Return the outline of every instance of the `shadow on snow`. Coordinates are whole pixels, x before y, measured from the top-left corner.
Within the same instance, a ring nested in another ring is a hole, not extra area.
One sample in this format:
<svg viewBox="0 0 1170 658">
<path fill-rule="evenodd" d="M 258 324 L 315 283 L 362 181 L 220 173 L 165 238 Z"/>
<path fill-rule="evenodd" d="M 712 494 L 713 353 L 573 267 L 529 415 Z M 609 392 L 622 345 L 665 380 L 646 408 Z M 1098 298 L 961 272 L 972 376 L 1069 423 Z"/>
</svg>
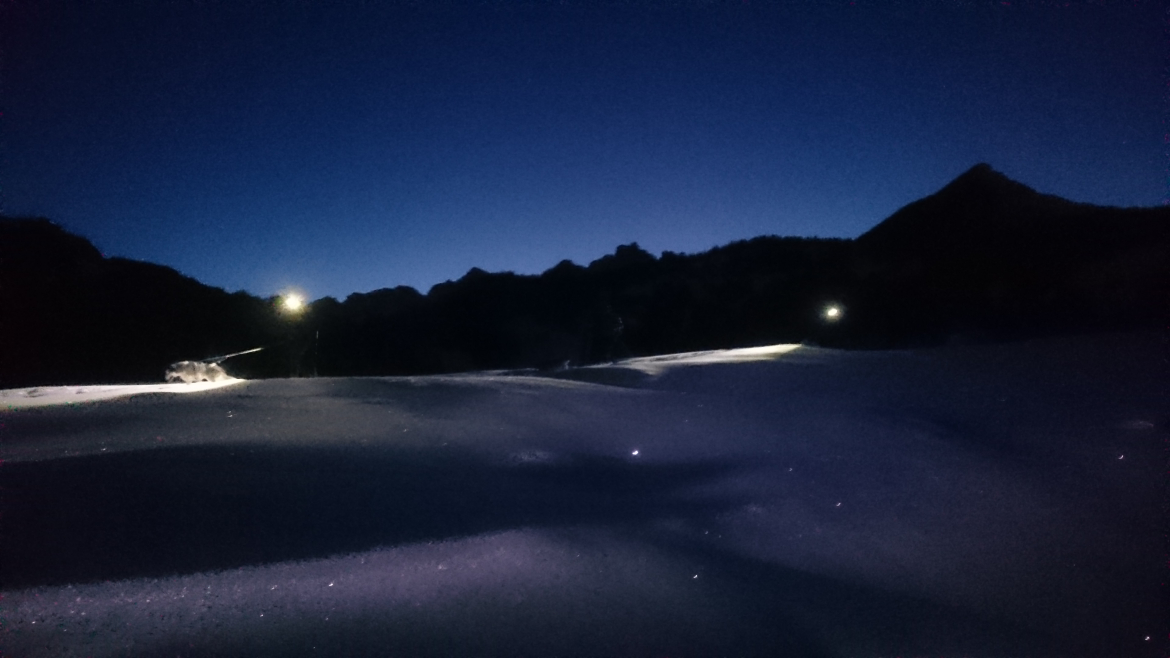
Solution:
<svg viewBox="0 0 1170 658">
<path fill-rule="evenodd" d="M 230 447 L 174 448 L 4 465 L 4 510 L 0 523 L 0 587 L 6 589 L 188 573 L 360 551 L 382 546 L 471 535 L 514 528 L 597 523 L 616 525 L 641 522 L 666 515 L 715 513 L 733 503 L 687 497 L 684 490 L 731 471 L 728 464 L 646 465 L 608 458 L 578 457 L 552 462 L 504 462 L 445 448 L 411 451 L 390 449 Z"/>
</svg>

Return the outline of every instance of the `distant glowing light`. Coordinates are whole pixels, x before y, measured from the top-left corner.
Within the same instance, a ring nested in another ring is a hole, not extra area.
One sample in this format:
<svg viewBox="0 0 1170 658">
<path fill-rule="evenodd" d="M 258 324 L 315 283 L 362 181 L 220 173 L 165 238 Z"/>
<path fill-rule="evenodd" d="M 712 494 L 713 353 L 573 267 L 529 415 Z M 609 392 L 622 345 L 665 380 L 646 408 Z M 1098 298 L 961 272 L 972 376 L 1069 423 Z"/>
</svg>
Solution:
<svg viewBox="0 0 1170 658">
<path fill-rule="evenodd" d="M 633 456 L 638 456 L 639 454 L 639 450 L 633 450 L 632 453 Z"/>
<path fill-rule="evenodd" d="M 284 296 L 282 300 L 282 304 L 285 310 L 291 312 L 298 312 L 302 310 L 304 306 L 304 298 L 300 295 L 295 293 L 291 293 Z"/>
<path fill-rule="evenodd" d="M 832 304 L 825 307 L 822 314 L 825 320 L 832 322 L 840 320 L 843 316 L 844 312 L 842 307 L 836 304 Z"/>
</svg>

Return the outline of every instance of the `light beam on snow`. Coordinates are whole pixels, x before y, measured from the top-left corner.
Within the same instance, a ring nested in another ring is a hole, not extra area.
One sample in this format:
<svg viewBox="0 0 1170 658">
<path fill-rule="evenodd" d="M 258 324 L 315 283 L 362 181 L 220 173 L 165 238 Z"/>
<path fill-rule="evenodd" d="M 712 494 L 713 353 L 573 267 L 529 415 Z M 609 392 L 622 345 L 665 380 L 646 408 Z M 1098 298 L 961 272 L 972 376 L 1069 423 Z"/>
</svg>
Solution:
<svg viewBox="0 0 1170 658">
<path fill-rule="evenodd" d="M 800 344 L 778 344 L 768 346 L 704 351 L 634 358 L 616 362 L 611 365 L 635 369 L 653 376 L 659 375 L 673 367 L 774 360 L 780 356 L 798 348 Z"/>
<path fill-rule="evenodd" d="M 0 409 L 15 409 L 90 402 L 147 393 L 189 393 L 209 390 L 244 382 L 242 379 L 229 378 L 225 380 L 211 382 L 125 385 L 57 386 L 0 390 Z"/>
</svg>

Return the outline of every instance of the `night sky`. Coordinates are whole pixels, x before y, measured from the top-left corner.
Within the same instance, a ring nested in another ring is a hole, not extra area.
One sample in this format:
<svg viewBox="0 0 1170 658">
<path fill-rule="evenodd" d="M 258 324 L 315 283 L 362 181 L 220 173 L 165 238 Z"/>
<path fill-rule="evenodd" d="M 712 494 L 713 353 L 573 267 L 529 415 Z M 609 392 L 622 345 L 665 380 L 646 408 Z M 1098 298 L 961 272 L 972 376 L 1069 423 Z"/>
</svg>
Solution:
<svg viewBox="0 0 1170 658">
<path fill-rule="evenodd" d="M 981 161 L 1047 194 L 1098 204 L 1152 207 L 1167 199 L 1165 68 L 1167 21 L 1158 2 L 838 1 L 784 3 L 658 2 L 400 3 L 356 2 L 21 2 L 0 2 L 0 184 L 4 214 L 45 216 L 90 239 L 105 253 L 165 264 L 210 285 L 268 295 L 296 286 L 314 298 L 409 284 L 423 292 L 472 268 L 535 274 L 566 258 L 584 264 L 634 240 L 651 252 L 693 252 L 761 234 L 852 238 Z"/>
</svg>

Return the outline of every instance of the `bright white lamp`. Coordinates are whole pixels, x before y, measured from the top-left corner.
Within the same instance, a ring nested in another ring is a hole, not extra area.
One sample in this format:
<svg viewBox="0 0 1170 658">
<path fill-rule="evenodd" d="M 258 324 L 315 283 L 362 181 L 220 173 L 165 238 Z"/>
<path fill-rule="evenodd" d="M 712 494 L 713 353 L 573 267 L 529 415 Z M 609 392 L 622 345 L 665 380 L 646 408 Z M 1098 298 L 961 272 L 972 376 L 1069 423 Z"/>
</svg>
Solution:
<svg viewBox="0 0 1170 658">
<path fill-rule="evenodd" d="M 296 293 L 291 293 L 284 295 L 281 302 L 284 310 L 294 313 L 300 312 L 304 307 L 304 298 L 300 295 Z"/>
</svg>

